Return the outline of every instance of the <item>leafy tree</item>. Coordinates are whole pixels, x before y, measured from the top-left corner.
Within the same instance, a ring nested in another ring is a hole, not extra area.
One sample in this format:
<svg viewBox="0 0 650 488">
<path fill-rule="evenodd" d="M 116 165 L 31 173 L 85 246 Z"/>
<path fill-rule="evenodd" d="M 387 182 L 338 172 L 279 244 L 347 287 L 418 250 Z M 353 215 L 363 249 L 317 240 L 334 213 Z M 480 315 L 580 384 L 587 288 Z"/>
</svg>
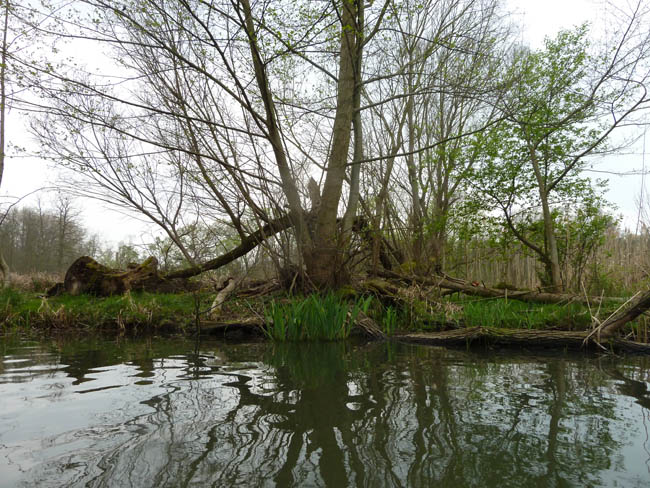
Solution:
<svg viewBox="0 0 650 488">
<path fill-rule="evenodd" d="M 607 139 L 613 130 L 646 106 L 649 100 L 646 87 L 648 72 L 629 72 L 629 56 L 621 54 L 634 39 L 631 35 L 619 38 L 618 51 L 601 55 L 592 54 L 587 36 L 587 26 L 582 26 L 571 31 L 560 32 L 556 38 L 546 40 L 544 49 L 537 51 L 522 50 L 514 57 L 512 69 L 516 80 L 508 95 L 500 104 L 504 120 L 484 135 L 486 148 L 475 181 L 476 187 L 490 207 L 500 211 L 508 228 L 526 246 L 535 252 L 546 268 L 550 289 L 557 291 L 563 287 L 554 208 L 569 204 L 575 208 L 595 197 L 589 180 L 580 176 L 588 155 L 604 150 Z M 543 243 L 535 242 L 524 230 L 540 217 L 543 225 Z M 637 63 L 647 62 L 648 48 L 646 44 L 637 54 Z"/>
</svg>

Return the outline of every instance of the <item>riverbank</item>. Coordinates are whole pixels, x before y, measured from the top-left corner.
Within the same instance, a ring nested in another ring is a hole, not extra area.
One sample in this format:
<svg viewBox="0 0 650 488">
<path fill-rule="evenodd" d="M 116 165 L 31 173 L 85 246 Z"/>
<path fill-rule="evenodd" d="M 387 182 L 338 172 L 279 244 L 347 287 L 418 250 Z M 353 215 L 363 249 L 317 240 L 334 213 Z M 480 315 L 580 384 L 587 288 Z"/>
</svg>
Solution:
<svg viewBox="0 0 650 488">
<path fill-rule="evenodd" d="M 250 297 L 235 297 L 224 302 L 216 317 L 212 308 L 214 293 L 202 292 L 170 294 L 141 292 L 109 297 L 96 297 L 87 295 L 46 297 L 40 293 L 9 288 L 0 292 L 0 326 L 3 332 L 18 331 L 52 332 L 61 331 L 156 333 L 202 334 L 220 336 L 256 335 L 275 340 L 298 340 L 301 334 L 279 336 L 268 323 L 292 322 L 294 327 L 300 327 L 301 318 L 314 313 L 305 310 L 304 304 L 311 300 L 315 309 L 322 310 L 322 323 L 331 324 L 327 309 L 340 303 L 358 308 L 354 319 L 360 312 L 387 336 L 407 341 L 455 345 L 473 342 L 518 345 L 549 345 L 549 340 L 541 339 L 537 331 L 551 338 L 550 343 L 560 346 L 575 347 L 581 345 L 594 324 L 602 322 L 621 305 L 603 303 L 595 308 L 578 303 L 552 304 L 527 303 L 508 299 L 494 299 L 453 295 L 430 301 L 416 298 L 398 303 L 371 296 L 351 298 L 348 290 L 319 301 L 309 297 L 291 296 L 281 291 Z M 643 345 L 648 343 L 649 319 L 642 315 L 626 325 L 616 339 Z M 342 321 L 343 332 L 339 339 L 355 333 L 352 323 L 345 324 L 345 312 Z"/>
</svg>

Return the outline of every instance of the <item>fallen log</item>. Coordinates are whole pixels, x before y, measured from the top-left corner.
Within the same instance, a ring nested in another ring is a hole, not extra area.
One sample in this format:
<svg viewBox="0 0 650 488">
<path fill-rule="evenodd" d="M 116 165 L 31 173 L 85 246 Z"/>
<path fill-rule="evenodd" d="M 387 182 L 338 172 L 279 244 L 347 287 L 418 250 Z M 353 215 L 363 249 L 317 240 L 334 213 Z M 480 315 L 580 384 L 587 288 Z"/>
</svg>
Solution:
<svg viewBox="0 0 650 488">
<path fill-rule="evenodd" d="M 583 304 L 597 304 L 604 301 L 617 302 L 624 302 L 626 299 L 616 298 L 588 297 L 577 295 L 552 293 L 528 290 L 520 290 L 498 289 L 474 284 L 467 281 L 447 276 L 422 277 L 418 276 L 407 276 L 391 271 L 383 270 L 378 273 L 380 276 L 409 283 L 416 283 L 426 286 L 433 286 L 484 298 L 502 298 L 534 303 L 553 304 L 578 303 Z"/>
<path fill-rule="evenodd" d="M 436 332 L 406 334 L 395 337 L 398 342 L 445 346 L 466 346 L 470 344 L 484 344 L 538 348 L 573 349 L 592 349 L 644 353 L 650 353 L 650 344 L 643 344 L 627 340 L 610 337 L 601 342 L 597 342 L 589 333 L 551 330 L 535 330 L 505 329 L 481 327 L 474 327 L 465 329 Z"/>
<path fill-rule="evenodd" d="M 629 304 L 625 304 L 611 315 L 601 324 L 591 332 L 590 336 L 596 336 L 597 340 L 610 337 L 623 326 L 636 318 L 650 308 L 650 289 L 644 293 L 640 293 L 634 298 L 629 301 Z"/>
<path fill-rule="evenodd" d="M 200 322 L 200 326 L 198 330 L 202 335 L 221 336 L 245 335 L 264 336 L 265 321 L 261 318 L 253 317 L 218 321 L 213 320 Z"/>
<path fill-rule="evenodd" d="M 365 335 L 372 339 L 378 339 L 383 340 L 388 339 L 386 335 L 379 327 L 375 322 L 375 321 L 362 312 L 359 312 L 356 318 L 354 325 L 356 327 Z"/>
<path fill-rule="evenodd" d="M 185 283 L 178 280 L 168 280 L 159 275 L 157 267 L 158 263 L 152 256 L 139 265 L 132 265 L 126 270 L 113 269 L 99 263 L 89 256 L 82 256 L 73 262 L 67 271 L 63 283 L 56 284 L 47 292 L 47 296 L 55 296 L 65 292 L 72 295 L 87 294 L 98 296 L 107 296 L 121 294 L 131 290 L 160 291 L 177 291 L 178 287 L 183 288 Z"/>
<path fill-rule="evenodd" d="M 222 320 L 205 320 L 200 322 L 198 330 L 201 334 L 210 335 L 226 335 L 239 331 L 244 334 L 262 336 L 267 326 L 265 319 L 261 317 L 244 317 L 242 318 L 234 318 Z M 388 338 L 375 322 L 375 321 L 362 312 L 359 312 L 353 325 L 361 334 L 371 339 L 378 340 L 384 340 Z"/>
</svg>

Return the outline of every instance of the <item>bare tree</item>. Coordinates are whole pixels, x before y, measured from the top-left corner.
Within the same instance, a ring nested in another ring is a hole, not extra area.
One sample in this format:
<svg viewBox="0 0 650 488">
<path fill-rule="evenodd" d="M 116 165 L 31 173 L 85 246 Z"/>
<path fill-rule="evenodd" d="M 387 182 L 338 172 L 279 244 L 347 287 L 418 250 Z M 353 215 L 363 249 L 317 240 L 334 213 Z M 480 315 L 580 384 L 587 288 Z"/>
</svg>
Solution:
<svg viewBox="0 0 650 488">
<path fill-rule="evenodd" d="M 431 182 L 415 167 L 449 139 L 459 139 L 480 126 L 469 112 L 479 94 L 471 90 L 485 78 L 479 67 L 488 48 L 489 18 L 496 22 L 493 2 L 481 0 L 439 0 L 365 3 L 359 0 L 321 2 L 172 0 L 163 2 L 87 0 L 83 2 L 93 22 L 81 17 L 63 20 L 61 12 L 50 13 L 51 22 L 40 25 L 41 32 L 109 51 L 110 58 L 119 62 L 115 73 L 98 76 L 71 66 L 66 70 L 32 62 L 29 66 L 42 101 L 33 127 L 44 146 L 45 153 L 78 172 L 90 185 L 76 184 L 78 191 L 133 210 L 158 225 L 181 251 L 195 273 L 205 268 L 184 244 L 181 229 L 200 221 L 214 221 L 231 226 L 241 243 L 230 250 L 233 256 L 257 246 L 271 234 L 292 228 L 298 266 L 317 287 L 335 286 L 349 280 L 348 255 L 350 232 L 360 204 L 370 214 L 374 213 L 362 182 L 363 173 L 379 177 L 382 197 L 373 219 L 379 228 L 390 183 L 402 183 L 393 179 L 393 165 L 403 163 L 410 169 L 408 193 L 413 207 L 430 198 Z M 414 129 L 435 97 L 456 100 L 449 110 L 463 112 L 463 122 L 424 141 Z M 372 127 L 395 131 L 388 142 L 364 142 Z M 464 74 L 442 76 L 438 62 L 449 71 L 469 63 Z M 427 209 L 413 210 L 421 230 Z M 317 183 L 308 199 L 306 185 L 312 177 Z M 455 193 L 453 182 L 442 192 Z"/>
</svg>

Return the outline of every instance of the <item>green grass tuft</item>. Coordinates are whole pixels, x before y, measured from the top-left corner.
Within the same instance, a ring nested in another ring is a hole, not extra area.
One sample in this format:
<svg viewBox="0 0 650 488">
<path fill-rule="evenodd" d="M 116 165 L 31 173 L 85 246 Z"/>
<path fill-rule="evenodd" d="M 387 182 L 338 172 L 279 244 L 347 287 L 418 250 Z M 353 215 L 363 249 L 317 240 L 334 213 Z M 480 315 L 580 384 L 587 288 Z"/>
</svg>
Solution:
<svg viewBox="0 0 650 488">
<path fill-rule="evenodd" d="M 313 294 L 304 299 L 294 299 L 284 303 L 272 301 L 266 309 L 265 313 L 267 324 L 266 334 L 272 340 L 281 342 L 288 341 L 308 341 L 325 340 L 330 341 L 348 338 L 352 326 L 360 311 L 366 311 L 371 299 L 359 299 L 350 305 L 336 294 L 331 292 L 324 296 Z"/>
</svg>

